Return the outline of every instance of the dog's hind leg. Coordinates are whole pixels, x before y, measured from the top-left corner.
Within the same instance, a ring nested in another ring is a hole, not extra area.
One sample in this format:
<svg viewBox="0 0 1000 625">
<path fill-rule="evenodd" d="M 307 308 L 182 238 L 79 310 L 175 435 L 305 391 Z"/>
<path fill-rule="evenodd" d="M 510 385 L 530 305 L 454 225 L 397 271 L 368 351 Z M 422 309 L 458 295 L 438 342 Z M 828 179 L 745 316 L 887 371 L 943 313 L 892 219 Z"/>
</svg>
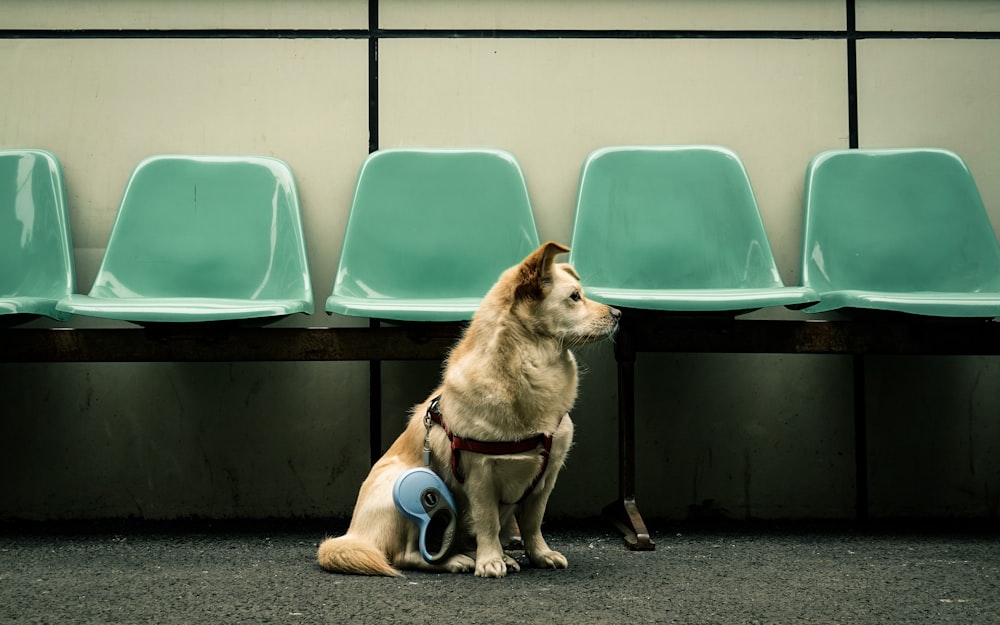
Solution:
<svg viewBox="0 0 1000 625">
<path fill-rule="evenodd" d="M 475 559 L 471 556 L 463 553 L 453 554 L 436 563 L 429 563 L 423 559 L 419 549 L 412 548 L 394 558 L 394 563 L 398 568 L 412 570 L 441 573 L 467 573 L 473 571 L 475 567 Z"/>
<path fill-rule="evenodd" d="M 501 514 L 502 526 L 500 537 L 501 543 L 505 550 L 523 550 L 523 544 L 521 537 L 520 529 L 512 508 L 507 514 Z"/>
</svg>

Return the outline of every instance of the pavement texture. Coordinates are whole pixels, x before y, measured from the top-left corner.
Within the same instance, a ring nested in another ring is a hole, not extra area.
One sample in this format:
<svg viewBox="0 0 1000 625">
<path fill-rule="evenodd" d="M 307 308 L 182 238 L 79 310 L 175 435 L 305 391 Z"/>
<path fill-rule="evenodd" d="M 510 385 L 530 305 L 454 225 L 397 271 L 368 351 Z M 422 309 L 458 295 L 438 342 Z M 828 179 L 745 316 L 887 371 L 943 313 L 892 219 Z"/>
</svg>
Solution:
<svg viewBox="0 0 1000 625">
<path fill-rule="evenodd" d="M 408 572 L 404 578 L 366 578 L 325 573 L 314 562 L 316 547 L 325 534 L 342 533 L 344 525 L 211 523 L 103 525 L 0 525 L 0 624 L 288 623 L 412 624 L 445 625 L 455 623 L 581 624 L 676 623 L 701 624 L 877 623 L 1000 624 L 1000 529 L 965 530 L 864 530 L 854 526 L 803 528 L 653 526 L 656 551 L 629 552 L 616 532 L 600 522 L 555 522 L 546 526 L 549 544 L 569 557 L 569 570 L 535 570 L 515 551 L 523 570 L 496 581 L 471 576 Z"/>
</svg>

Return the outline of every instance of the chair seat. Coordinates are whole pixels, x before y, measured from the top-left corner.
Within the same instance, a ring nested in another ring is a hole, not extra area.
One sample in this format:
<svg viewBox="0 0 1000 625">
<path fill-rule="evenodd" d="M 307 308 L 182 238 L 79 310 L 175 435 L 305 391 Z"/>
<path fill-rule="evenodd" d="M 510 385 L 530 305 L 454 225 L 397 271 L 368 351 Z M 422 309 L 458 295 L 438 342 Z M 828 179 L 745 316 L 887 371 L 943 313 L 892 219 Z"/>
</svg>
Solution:
<svg viewBox="0 0 1000 625">
<path fill-rule="evenodd" d="M 58 305 L 59 310 L 82 315 L 141 323 L 222 321 L 281 317 L 293 313 L 312 313 L 313 301 L 296 185 L 290 166 L 275 158 L 247 156 L 156 155 L 143 160 L 134 169 L 124 193 L 101 266 L 89 294 L 65 296 Z"/>
<path fill-rule="evenodd" d="M 620 307 L 661 311 L 739 313 L 772 306 L 802 306 L 819 300 L 812 289 L 785 285 L 781 280 L 745 167 L 734 151 L 718 146 L 620 146 L 598 149 L 588 156 L 581 171 L 570 259 L 594 299 Z"/>
<path fill-rule="evenodd" d="M 309 313 L 312 309 L 312 302 L 304 299 L 241 299 L 194 297 L 141 297 L 103 298 L 86 295 L 71 295 L 59 301 L 57 309 L 67 312 L 101 318 L 139 322 L 194 322 L 221 321 L 282 316 L 297 313 Z"/>
<path fill-rule="evenodd" d="M 814 156 L 806 171 L 802 257 L 803 284 L 818 291 L 820 303 L 805 310 L 821 313 L 839 308 L 870 309 L 945 317 L 994 317 L 1000 314 L 1000 247 L 970 169 L 957 153 L 936 148 L 830 150 Z"/>
<path fill-rule="evenodd" d="M 16 297 L 0 297 L 0 314 L 15 314 L 42 315 L 57 319 L 63 320 L 68 317 L 58 312 L 56 306 L 58 300 L 50 298 L 25 296 L 18 296 Z"/>
<path fill-rule="evenodd" d="M 471 319 L 483 298 L 469 297 L 439 298 L 398 298 L 384 299 L 331 295 L 327 300 L 325 310 L 329 313 L 397 321 L 443 322 L 466 321 Z"/>
<path fill-rule="evenodd" d="M 739 288 L 717 289 L 712 288 L 698 289 L 629 289 L 606 287 L 587 287 L 587 293 L 592 299 L 615 306 L 651 310 L 688 312 L 745 310 L 779 306 L 801 306 L 818 300 L 813 289 L 802 287 Z"/>
<path fill-rule="evenodd" d="M 34 149 L 0 150 L 0 315 L 11 316 L 0 321 L 4 325 L 21 323 L 37 316 L 45 316 L 65 321 L 69 316 L 56 310 L 55 303 L 75 290 L 75 275 L 65 188 L 61 163 L 51 152 Z"/>
<path fill-rule="evenodd" d="M 404 148 L 381 150 L 368 155 L 359 172 L 333 288 L 324 310 L 329 313 L 388 320 L 445 322 L 470 320 L 500 273 L 518 263 L 540 245 L 524 177 L 516 158 L 508 152 L 492 149 Z"/>
<path fill-rule="evenodd" d="M 816 305 L 806 308 L 806 312 L 823 312 L 843 308 L 857 308 L 909 313 L 923 315 L 947 317 L 973 317 L 986 318 L 1000 316 L 1000 293 L 930 292 L 912 292 L 904 293 L 858 290 L 839 290 L 823 293 L 822 300 Z"/>
</svg>

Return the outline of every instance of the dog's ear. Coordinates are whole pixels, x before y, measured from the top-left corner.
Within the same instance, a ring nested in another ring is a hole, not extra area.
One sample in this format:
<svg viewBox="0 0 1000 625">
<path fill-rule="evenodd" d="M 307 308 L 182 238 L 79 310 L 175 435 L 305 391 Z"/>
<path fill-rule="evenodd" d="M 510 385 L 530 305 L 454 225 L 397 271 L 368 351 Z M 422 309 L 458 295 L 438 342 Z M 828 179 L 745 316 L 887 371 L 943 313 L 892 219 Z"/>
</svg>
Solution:
<svg viewBox="0 0 1000 625">
<path fill-rule="evenodd" d="M 550 241 L 542 245 L 521 262 L 518 273 L 518 282 L 515 292 L 517 299 L 541 299 L 544 293 L 544 289 L 547 283 L 551 282 L 551 275 L 554 264 L 554 260 L 557 255 L 569 252 L 569 247 Z"/>
</svg>

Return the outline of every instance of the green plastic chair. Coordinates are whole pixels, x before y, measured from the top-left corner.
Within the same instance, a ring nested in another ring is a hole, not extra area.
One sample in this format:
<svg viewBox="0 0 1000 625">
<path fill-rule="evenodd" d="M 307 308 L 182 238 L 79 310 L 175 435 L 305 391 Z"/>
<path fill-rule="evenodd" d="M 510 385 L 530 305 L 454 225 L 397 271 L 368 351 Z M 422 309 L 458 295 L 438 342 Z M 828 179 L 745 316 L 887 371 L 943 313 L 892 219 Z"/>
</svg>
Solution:
<svg viewBox="0 0 1000 625">
<path fill-rule="evenodd" d="M 711 146 L 651 146 L 647 147 L 608 147 L 591 152 L 582 167 L 570 258 L 592 298 L 614 306 L 646 310 L 694 313 L 742 312 L 772 306 L 801 306 L 818 300 L 810 288 L 785 286 L 779 275 L 746 170 L 738 156 L 726 148 Z"/>
<path fill-rule="evenodd" d="M 256 157 L 162 155 L 148 158 L 136 167 L 126 187 L 102 263 L 89 295 L 72 295 L 60 301 L 58 309 L 78 314 L 140 323 L 225 321 L 253 319 L 266 320 L 295 313 L 312 313 L 313 301 L 296 185 L 290 167 L 275 158 Z"/>
<path fill-rule="evenodd" d="M 343 242 L 342 252 L 332 292 L 326 303 L 326 312 L 389 321 L 449 322 L 470 320 L 484 295 L 504 270 L 518 263 L 540 245 L 523 174 L 513 154 L 494 149 L 386 149 L 370 154 L 361 168 Z"/>
<path fill-rule="evenodd" d="M 838 309 L 870 309 L 946 317 L 994 317 L 1000 315 L 1000 247 L 971 173 L 961 158 L 953 152 L 938 148 L 835 150 L 820 153 L 811 160 L 806 173 L 802 259 L 802 280 L 820 294 L 820 302 L 806 310 L 816 313 Z"/>
<path fill-rule="evenodd" d="M 75 275 L 64 179 L 61 164 L 55 156 L 47 151 L 32 149 L 0 150 L 0 314 L 6 322 L 20 322 L 43 316 L 65 321 L 70 316 L 56 310 L 57 301 L 75 291 Z"/>
</svg>

